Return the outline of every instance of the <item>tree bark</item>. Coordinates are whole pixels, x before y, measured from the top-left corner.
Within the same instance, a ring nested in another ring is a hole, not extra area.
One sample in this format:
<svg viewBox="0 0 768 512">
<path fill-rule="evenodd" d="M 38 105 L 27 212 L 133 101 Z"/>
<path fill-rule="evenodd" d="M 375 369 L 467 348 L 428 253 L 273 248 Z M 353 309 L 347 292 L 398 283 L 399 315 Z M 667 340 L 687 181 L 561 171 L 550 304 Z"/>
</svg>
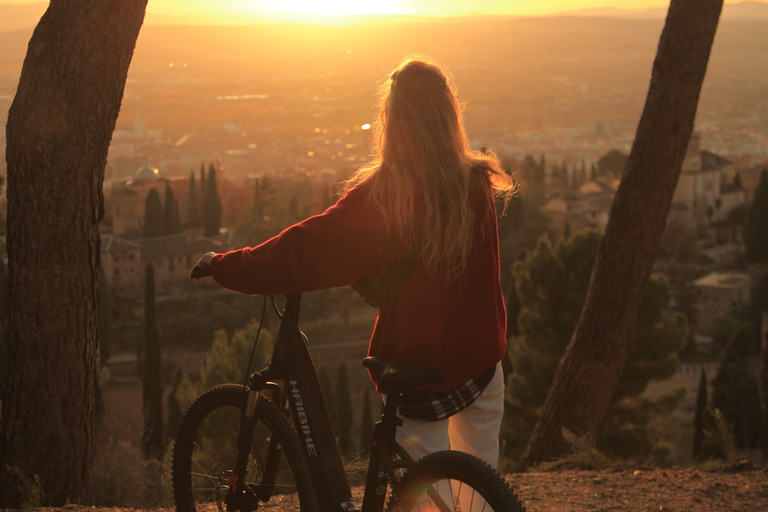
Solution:
<svg viewBox="0 0 768 512">
<path fill-rule="evenodd" d="M 672 0 L 657 51 L 647 98 L 627 165 L 627 170 L 616 195 L 594 267 L 584 308 L 571 341 L 558 367 L 554 381 L 537 424 L 520 462 L 519 469 L 523 470 L 567 452 L 568 447 L 561 433 L 563 427 L 578 435 L 597 436 L 605 419 L 627 355 L 631 332 L 636 323 L 644 288 L 648 282 L 692 130 L 700 92 L 722 5 L 722 0 Z"/>
<path fill-rule="evenodd" d="M 131 59 L 148 0 L 52 0 L 31 38 L 7 124 L 9 297 L 9 378 L 4 392 L 0 444 L 0 506 L 17 507 L 24 498 L 20 480 L 39 481 L 43 506 L 58 506 L 82 501 L 89 477 L 94 409 L 94 389 L 97 372 L 98 315 L 99 223 L 103 215 L 102 189 L 107 152 L 118 114 Z"/>
</svg>

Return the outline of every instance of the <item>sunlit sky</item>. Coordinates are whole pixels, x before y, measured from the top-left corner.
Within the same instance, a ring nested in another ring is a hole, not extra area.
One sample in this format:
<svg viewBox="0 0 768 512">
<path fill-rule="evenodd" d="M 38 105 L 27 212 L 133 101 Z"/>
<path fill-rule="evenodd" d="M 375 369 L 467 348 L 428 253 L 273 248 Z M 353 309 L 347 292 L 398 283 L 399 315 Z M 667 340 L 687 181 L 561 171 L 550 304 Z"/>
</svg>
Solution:
<svg viewBox="0 0 768 512">
<path fill-rule="evenodd" d="M 575 10 L 606 7 L 639 10 L 669 6 L 667 1 L 659 0 L 149 0 L 147 11 L 150 13 L 167 15 L 211 13 L 241 13 L 248 14 L 271 13 L 286 13 L 336 15 L 381 14 L 397 14 L 449 16 L 475 13 L 517 15 L 543 15 Z M 42 0 L 0 0 L 0 4 L 40 3 Z M 740 0 L 726 0 L 726 3 L 739 3 Z"/>
</svg>

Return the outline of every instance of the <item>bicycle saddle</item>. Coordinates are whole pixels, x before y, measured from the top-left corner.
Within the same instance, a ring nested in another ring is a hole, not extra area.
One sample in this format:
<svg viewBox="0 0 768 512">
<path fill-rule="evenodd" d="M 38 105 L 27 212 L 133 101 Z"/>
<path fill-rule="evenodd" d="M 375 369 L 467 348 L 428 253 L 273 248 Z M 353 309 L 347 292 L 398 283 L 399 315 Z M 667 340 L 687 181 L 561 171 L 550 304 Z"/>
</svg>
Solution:
<svg viewBox="0 0 768 512">
<path fill-rule="evenodd" d="M 377 357 L 368 357 L 363 360 L 362 365 L 376 373 L 379 378 L 378 383 L 390 393 L 402 393 L 424 385 L 442 382 L 444 379 L 444 374 L 441 368 L 408 365 L 400 364 L 384 360 Z"/>
</svg>

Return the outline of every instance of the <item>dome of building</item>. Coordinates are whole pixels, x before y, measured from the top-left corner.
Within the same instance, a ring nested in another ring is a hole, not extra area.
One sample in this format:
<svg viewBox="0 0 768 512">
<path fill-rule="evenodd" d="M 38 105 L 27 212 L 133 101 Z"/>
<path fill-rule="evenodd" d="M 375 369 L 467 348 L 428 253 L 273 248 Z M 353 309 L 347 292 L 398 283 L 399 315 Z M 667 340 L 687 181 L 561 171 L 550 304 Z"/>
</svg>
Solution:
<svg viewBox="0 0 768 512">
<path fill-rule="evenodd" d="M 148 165 L 141 168 L 137 171 L 135 176 L 135 180 L 151 180 L 158 179 L 159 175 L 159 170 L 156 168 Z"/>
</svg>

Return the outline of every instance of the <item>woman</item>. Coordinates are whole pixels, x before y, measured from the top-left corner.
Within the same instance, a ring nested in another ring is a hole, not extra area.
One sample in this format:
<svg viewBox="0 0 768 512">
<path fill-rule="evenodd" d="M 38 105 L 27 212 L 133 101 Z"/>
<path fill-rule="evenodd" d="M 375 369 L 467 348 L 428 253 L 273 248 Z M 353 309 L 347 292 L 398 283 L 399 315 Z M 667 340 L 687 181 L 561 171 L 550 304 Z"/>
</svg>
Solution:
<svg viewBox="0 0 768 512">
<path fill-rule="evenodd" d="M 397 438 L 415 458 L 449 447 L 475 454 L 495 466 L 498 458 L 498 437 L 503 405 L 503 382 L 500 361 L 506 350 L 505 311 L 500 282 L 494 191 L 507 200 L 514 186 L 493 155 L 470 151 L 451 78 L 435 63 L 421 56 L 405 59 L 382 85 L 376 157 L 348 181 L 345 195 L 328 210 L 291 227 L 257 247 L 204 256 L 197 265 L 209 268 L 215 280 L 223 287 L 249 294 L 283 294 L 380 281 L 408 257 L 415 266 L 381 306 L 369 347 L 369 354 L 400 363 L 443 368 L 446 378 L 443 383 L 426 387 L 405 397 L 399 414 L 405 418 Z"/>
</svg>

